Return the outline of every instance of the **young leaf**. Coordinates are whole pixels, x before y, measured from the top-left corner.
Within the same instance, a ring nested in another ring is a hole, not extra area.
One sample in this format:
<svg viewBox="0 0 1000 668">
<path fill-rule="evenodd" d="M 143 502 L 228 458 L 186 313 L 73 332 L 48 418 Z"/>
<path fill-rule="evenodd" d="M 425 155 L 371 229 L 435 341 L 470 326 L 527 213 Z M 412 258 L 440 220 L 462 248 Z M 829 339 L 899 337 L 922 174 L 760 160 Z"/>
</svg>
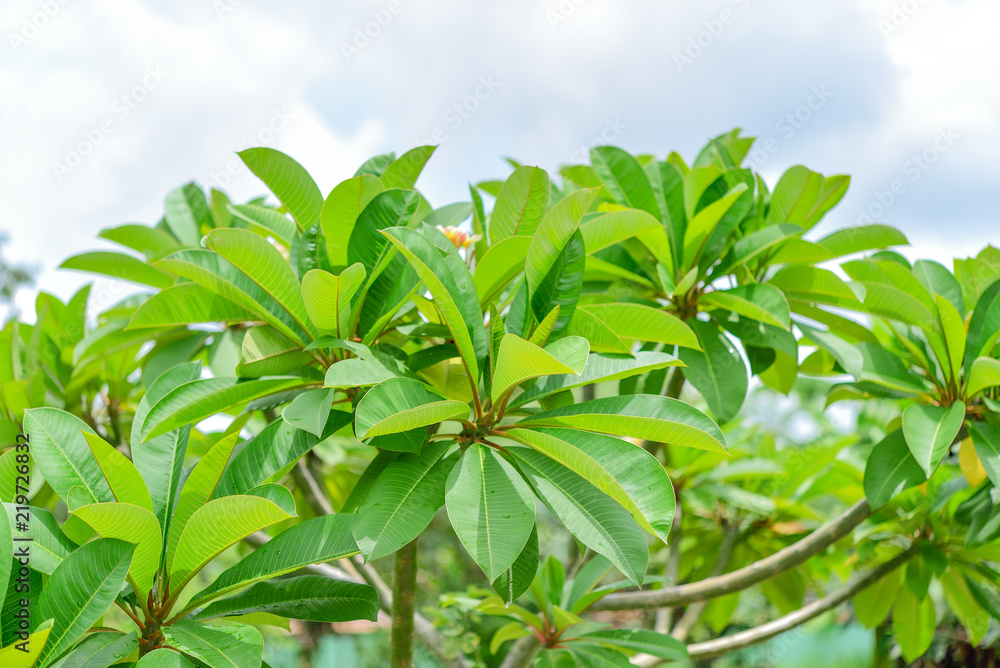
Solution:
<svg viewBox="0 0 1000 668">
<path fill-rule="evenodd" d="M 782 328 L 786 330 L 790 328 L 790 317 L 788 304 L 780 290 L 768 284 L 749 284 L 726 290 L 719 290 L 708 293 L 699 298 L 699 306 L 722 308 L 754 320 Z"/>
<path fill-rule="evenodd" d="M 282 418 L 286 423 L 310 433 L 318 437 L 322 435 L 330 413 L 334 394 L 332 389 L 321 389 L 304 392 L 300 394 L 287 406 L 282 410 Z"/>
<path fill-rule="evenodd" d="M 904 410 L 902 418 L 902 430 L 911 454 L 929 478 L 954 441 L 962 425 L 965 415 L 965 405 L 957 400 L 950 407 L 913 404 Z"/>
<path fill-rule="evenodd" d="M 678 318 L 662 310 L 640 304 L 622 303 L 606 303 L 602 304 L 589 304 L 579 308 L 606 324 L 621 339 L 633 339 L 641 341 L 662 343 L 700 350 L 701 346 L 690 326 Z"/>
<path fill-rule="evenodd" d="M 314 361 L 309 355 L 303 352 L 302 346 L 273 328 L 265 325 L 259 325 L 250 328 L 246 331 L 240 343 L 240 358 L 234 369 L 237 376 L 241 378 L 257 378 L 282 375 L 297 371 Z"/>
<path fill-rule="evenodd" d="M 565 246 L 576 231 L 582 218 L 596 195 L 595 190 L 579 190 L 572 193 L 554 205 L 540 222 L 531 242 L 525 262 L 525 273 L 529 295 L 533 296 L 543 282 Z"/>
<path fill-rule="evenodd" d="M 185 482 L 173 513 L 167 543 L 167 570 L 170 571 L 176 554 L 176 547 L 188 521 L 198 508 L 203 507 L 214 494 L 216 487 L 236 444 L 239 434 L 234 433 L 222 437 L 198 462 L 190 472 Z"/>
<path fill-rule="evenodd" d="M 77 505 L 81 499 L 71 491 L 70 497 L 67 502 L 71 513 L 85 522 L 103 538 L 119 539 L 134 544 L 136 548 L 128 571 L 129 577 L 137 596 L 141 601 L 145 601 L 153 583 L 153 579 L 159 567 L 163 544 L 161 529 L 155 517 L 150 510 L 128 503 L 104 503 Z M 82 500 L 85 504 L 89 500 L 84 492 Z"/>
<path fill-rule="evenodd" d="M 477 262 L 474 280 L 481 307 L 485 306 L 494 301 L 508 283 L 519 273 L 523 270 L 525 261 L 531 242 L 531 236 L 510 236 L 493 245 L 489 249 Z"/>
<path fill-rule="evenodd" d="M 108 276 L 161 289 L 170 287 L 173 283 L 173 277 L 133 256 L 120 253 L 119 252 L 89 252 L 76 255 L 66 259 L 58 268 L 80 271 Z"/>
<path fill-rule="evenodd" d="M 385 190 L 376 176 L 366 174 L 357 176 L 340 183 L 330 192 L 323 205 L 320 218 L 324 236 L 327 240 L 327 246 L 330 264 L 335 268 L 347 266 L 347 246 L 355 224 L 360 214 L 374 197 Z"/>
<path fill-rule="evenodd" d="M 714 323 L 695 321 L 688 323 L 697 335 L 700 350 L 685 348 L 679 349 L 679 356 L 686 366 L 685 376 L 704 398 L 716 419 L 720 422 L 729 421 L 737 415 L 746 397 L 748 386 L 747 371 L 743 361 L 735 347 Z"/>
<path fill-rule="evenodd" d="M 616 201 L 620 204 L 647 212 L 658 219 L 662 216 L 649 180 L 641 164 L 631 155 L 622 149 L 611 146 L 599 146 L 591 149 L 590 153 L 593 169 Z"/>
<path fill-rule="evenodd" d="M 49 658 L 56 657 L 72 645 L 98 621 L 112 604 L 125 582 L 135 546 L 118 539 L 97 539 L 80 547 L 56 568 L 39 597 L 34 613 L 41 620 L 53 620 L 52 629 L 38 659 L 39 665 L 44 665 Z"/>
<path fill-rule="evenodd" d="M 567 427 L 607 434 L 646 439 L 652 441 L 702 449 L 722 453 L 726 453 L 725 438 L 717 424 L 703 413 L 681 401 L 661 396 L 636 394 L 598 399 L 542 412 L 518 423 L 520 427 Z"/>
<path fill-rule="evenodd" d="M 349 336 L 351 300 L 365 279 L 365 267 L 358 262 L 345 269 L 338 277 L 319 269 L 310 270 L 302 279 L 302 293 L 306 309 L 312 321 L 321 332 L 328 332 L 338 336 Z"/>
<path fill-rule="evenodd" d="M 155 328 L 177 326 L 185 326 L 189 324 L 217 322 L 228 323 L 253 321 L 255 317 L 253 313 L 207 289 L 196 283 L 183 283 L 164 289 L 153 295 L 136 309 L 126 329 Z"/>
<path fill-rule="evenodd" d="M 568 337 L 558 340 L 544 349 L 513 334 L 507 334 L 502 339 L 498 356 L 496 370 L 492 383 L 492 400 L 495 405 L 507 393 L 513 391 L 516 386 L 528 380 L 546 375 L 569 374 L 579 375 L 584 369 L 589 351 L 588 341 L 581 337 Z"/>
<path fill-rule="evenodd" d="M 438 146 L 429 145 L 413 148 L 391 162 L 380 176 L 381 183 L 387 188 L 395 188 L 412 189 L 424 167 Z"/>
<path fill-rule="evenodd" d="M 53 627 L 53 619 L 42 622 L 24 641 L 19 637 L 12 643 L 0 649 L 0 664 L 12 668 L 31 668 L 38 664 L 38 659 L 46 644 Z M 22 644 L 26 646 L 26 651 L 17 646 Z"/>
<path fill-rule="evenodd" d="M 83 432 L 93 454 L 116 500 L 120 503 L 132 504 L 153 512 L 153 507 L 151 497 L 146 485 L 134 464 L 120 452 L 98 436 L 87 432 Z"/>
<path fill-rule="evenodd" d="M 978 357 L 973 361 L 968 378 L 966 390 L 966 396 L 970 398 L 984 389 L 1000 385 L 1000 360 L 988 357 Z"/>
<path fill-rule="evenodd" d="M 855 615 L 866 628 L 875 628 L 883 622 L 888 614 L 896 598 L 901 582 L 901 574 L 900 570 L 895 570 L 877 582 L 858 593 L 854 599 L 854 607 Z"/>
<path fill-rule="evenodd" d="M 487 447 L 475 442 L 464 454 L 458 465 L 453 468 L 448 479 L 445 497 L 449 518 L 460 540 L 491 582 L 495 580 L 510 568 L 525 546 L 534 527 L 535 507 L 531 491 L 512 466 Z"/>
</svg>

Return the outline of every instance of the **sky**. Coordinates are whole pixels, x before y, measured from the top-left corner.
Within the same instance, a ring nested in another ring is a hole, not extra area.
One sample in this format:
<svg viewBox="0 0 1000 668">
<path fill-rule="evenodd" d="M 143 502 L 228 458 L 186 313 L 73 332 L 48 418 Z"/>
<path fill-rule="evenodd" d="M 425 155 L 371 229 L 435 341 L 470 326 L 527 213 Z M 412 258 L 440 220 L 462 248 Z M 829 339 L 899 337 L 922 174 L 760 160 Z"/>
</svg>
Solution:
<svg viewBox="0 0 1000 668">
<path fill-rule="evenodd" d="M 849 193 L 809 239 L 844 226 L 881 221 L 901 228 L 912 244 L 904 253 L 950 263 L 951 257 L 973 254 L 999 230 L 995 199 L 1000 181 L 1000 40 L 1000 4 L 993 0 L 840 0 L 833 2 L 738 0 L 675 2 L 624 0 L 507 0 L 502 3 L 384 0 L 352 2 L 233 0 L 4 0 L 0 7 L 0 118 L 5 135 L 0 153 L 0 230 L 9 236 L 5 258 L 37 267 L 37 287 L 20 293 L 16 306 L 30 320 L 36 288 L 65 298 L 86 282 L 95 282 L 91 308 L 107 307 L 136 288 L 57 267 L 70 254 L 112 247 L 95 236 L 103 228 L 130 222 L 156 223 L 167 192 L 191 180 L 223 189 L 236 201 L 264 194 L 265 188 L 238 160 L 235 151 L 262 144 L 288 153 L 309 170 L 325 194 L 372 155 L 432 143 L 441 144 L 417 184 L 435 207 L 468 198 L 467 183 L 508 174 L 504 155 L 554 171 L 562 164 L 585 161 L 590 145 L 611 144 L 662 158 L 673 149 L 691 160 L 708 138 L 738 126 L 759 139 L 749 161 L 773 184 L 790 165 L 802 164 L 826 174 L 852 174 Z"/>
</svg>

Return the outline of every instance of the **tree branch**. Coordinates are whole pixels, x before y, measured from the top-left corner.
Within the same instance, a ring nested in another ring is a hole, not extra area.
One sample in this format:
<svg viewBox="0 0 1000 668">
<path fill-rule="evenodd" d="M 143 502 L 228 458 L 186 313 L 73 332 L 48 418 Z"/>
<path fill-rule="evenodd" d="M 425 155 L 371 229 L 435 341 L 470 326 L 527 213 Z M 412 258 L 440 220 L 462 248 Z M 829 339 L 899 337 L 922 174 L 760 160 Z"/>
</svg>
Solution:
<svg viewBox="0 0 1000 668">
<path fill-rule="evenodd" d="M 691 659 L 704 659 L 711 658 L 764 641 L 800 625 L 838 606 L 889 574 L 911 558 L 917 549 L 915 545 L 890 560 L 876 567 L 846 586 L 793 612 L 759 626 L 735 634 L 687 646 Z"/>
<path fill-rule="evenodd" d="M 679 605 L 712 598 L 742 590 L 796 567 L 824 550 L 848 534 L 871 514 L 872 510 L 866 500 L 862 499 L 842 514 L 794 544 L 756 562 L 733 572 L 692 583 L 643 592 L 628 592 L 609 595 L 591 606 L 587 611 L 649 609 Z"/>
<path fill-rule="evenodd" d="M 708 600 L 700 600 L 689 605 L 671 633 L 673 637 L 682 642 L 686 640 L 689 633 L 699 620 L 708 604 Z M 724 572 L 730 560 L 739 532 L 737 527 L 731 526 L 723 526 L 724 535 L 717 558 L 711 572 L 711 577 L 719 576 Z"/>
<path fill-rule="evenodd" d="M 535 635 L 531 634 L 523 637 L 515 642 L 506 656 L 500 668 L 526 668 L 531 665 L 533 660 L 541 648 L 541 643 Z"/>
</svg>

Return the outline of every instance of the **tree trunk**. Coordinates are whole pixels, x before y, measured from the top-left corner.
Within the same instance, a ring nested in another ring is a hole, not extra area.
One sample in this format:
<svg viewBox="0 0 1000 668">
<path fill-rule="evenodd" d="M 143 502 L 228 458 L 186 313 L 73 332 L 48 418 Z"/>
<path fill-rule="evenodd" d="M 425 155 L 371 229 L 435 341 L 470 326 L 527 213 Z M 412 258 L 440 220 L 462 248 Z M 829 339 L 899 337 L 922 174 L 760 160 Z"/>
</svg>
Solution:
<svg viewBox="0 0 1000 668">
<path fill-rule="evenodd" d="M 390 647 L 390 668 L 412 668 L 413 662 L 414 621 L 417 567 L 417 539 L 395 552 L 394 558 L 392 588 L 393 593 L 391 638 Z"/>
</svg>

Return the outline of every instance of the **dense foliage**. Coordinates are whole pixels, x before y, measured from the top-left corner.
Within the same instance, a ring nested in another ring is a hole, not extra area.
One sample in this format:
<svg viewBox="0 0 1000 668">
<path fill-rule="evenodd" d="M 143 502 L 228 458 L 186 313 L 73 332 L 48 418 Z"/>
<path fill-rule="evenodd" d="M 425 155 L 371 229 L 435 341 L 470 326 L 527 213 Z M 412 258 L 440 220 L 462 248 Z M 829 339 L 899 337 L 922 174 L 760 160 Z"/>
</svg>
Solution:
<svg viewBox="0 0 1000 668">
<path fill-rule="evenodd" d="M 29 440 L 0 454 L 0 484 L 11 522 L 0 524 L 0 560 L 31 536 L 30 565 L 2 569 L 4 666 L 261 666 L 266 639 L 288 634 L 289 620 L 324 623 L 391 617 L 390 665 L 411 666 L 414 636 L 442 666 L 621 666 L 696 661 L 740 651 L 854 601 L 854 619 L 878 633 L 866 661 L 915 660 L 921 656 L 986 657 L 1000 634 L 1000 402 L 1000 253 L 992 247 L 948 267 L 899 254 L 907 239 L 893 227 L 867 224 L 819 236 L 812 230 L 846 193 L 850 179 L 792 166 L 773 186 L 741 164 L 753 142 L 736 131 L 715 137 L 689 164 L 675 152 L 662 159 L 606 146 L 591 150 L 591 164 L 563 167 L 558 178 L 515 162 L 509 178 L 470 185 L 470 200 L 434 208 L 414 186 L 434 147 L 374 157 L 326 195 L 298 163 L 274 149 L 250 148 L 239 155 L 275 196 L 234 205 L 224 193 L 188 184 L 168 194 L 162 221 L 106 228 L 99 236 L 124 249 L 77 254 L 62 265 L 150 288 L 88 318 L 89 286 L 66 302 L 40 292 L 34 325 L 12 320 L 2 329 L 1 426 L 6 443 Z M 419 559 L 421 545 L 449 553 L 454 572 Z M 417 590 L 419 569 L 433 573 L 437 601 Z M 28 629 L 14 615 L 28 596 Z M 295 623 L 307 639 L 316 627 Z"/>
</svg>

